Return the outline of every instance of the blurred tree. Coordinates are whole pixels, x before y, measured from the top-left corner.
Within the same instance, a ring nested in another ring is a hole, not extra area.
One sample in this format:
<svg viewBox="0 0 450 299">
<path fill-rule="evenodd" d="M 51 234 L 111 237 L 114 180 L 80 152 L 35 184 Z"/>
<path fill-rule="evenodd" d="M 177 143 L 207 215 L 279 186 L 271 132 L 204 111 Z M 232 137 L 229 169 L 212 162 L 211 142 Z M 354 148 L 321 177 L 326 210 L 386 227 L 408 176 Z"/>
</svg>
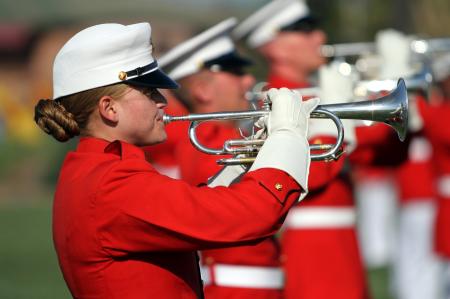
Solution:
<svg viewBox="0 0 450 299">
<path fill-rule="evenodd" d="M 446 0 L 415 0 L 415 8 L 413 12 L 413 18 L 414 32 L 421 35 L 425 36 L 434 37 L 450 37 L 450 1 Z"/>
<path fill-rule="evenodd" d="M 446 0 L 338 0 L 334 1 L 320 0 L 309 0 L 308 4 L 313 12 L 321 18 L 323 27 L 327 33 L 329 38 L 329 43 L 355 42 L 358 41 L 372 41 L 375 35 L 379 30 L 391 28 L 401 31 L 407 34 L 415 34 L 433 37 L 446 37 L 450 35 L 450 1 Z"/>
</svg>

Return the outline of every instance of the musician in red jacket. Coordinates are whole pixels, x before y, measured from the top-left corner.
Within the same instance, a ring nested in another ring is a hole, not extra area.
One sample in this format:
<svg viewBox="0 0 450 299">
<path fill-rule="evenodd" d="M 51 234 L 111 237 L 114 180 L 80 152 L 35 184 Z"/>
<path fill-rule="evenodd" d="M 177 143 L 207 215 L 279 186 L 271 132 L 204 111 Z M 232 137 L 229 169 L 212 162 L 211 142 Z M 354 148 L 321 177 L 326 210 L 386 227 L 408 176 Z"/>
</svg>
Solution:
<svg viewBox="0 0 450 299">
<path fill-rule="evenodd" d="M 450 296 L 450 210 L 450 130 L 448 130 L 450 115 L 450 54 L 446 53 L 433 62 L 433 68 L 435 75 L 435 79 L 438 83 L 439 88 L 428 106 L 425 102 L 419 102 L 419 109 L 420 115 L 423 120 L 423 127 L 425 134 L 430 140 L 433 147 L 433 163 L 436 179 L 435 184 L 437 199 L 437 211 L 434 235 L 434 247 L 436 252 L 442 259 L 445 264 L 446 276 L 442 275 L 444 278 L 444 296 Z"/>
<path fill-rule="evenodd" d="M 428 138 L 423 134 L 424 130 L 420 129 L 410 133 L 411 140 L 409 144 L 408 159 L 395 170 L 398 195 L 397 228 L 397 244 L 393 261 L 394 267 L 393 274 L 396 294 L 398 298 L 440 298 L 440 264 L 433 249 L 433 234 L 436 206 L 436 194 L 434 186 L 435 178 L 433 170 L 433 148 Z M 415 101 L 424 101 L 417 96 Z M 412 116 L 408 122 L 413 123 Z"/>
<path fill-rule="evenodd" d="M 384 242 L 381 234 L 378 242 L 373 241 L 366 246 L 373 255 L 367 255 L 370 266 L 391 266 L 391 289 L 398 299 L 439 298 L 440 265 L 432 249 L 433 224 L 435 215 L 435 194 L 433 186 L 434 177 L 432 169 L 432 148 L 413 112 L 417 101 L 423 101 L 419 95 L 409 92 L 408 141 L 403 143 L 392 144 L 385 153 L 385 157 L 391 157 L 402 163 L 397 163 L 395 168 L 378 168 L 379 173 L 391 174 L 395 181 L 386 181 L 389 176 L 385 175 L 384 179 L 379 175 L 371 180 L 368 176 L 364 183 L 360 185 L 361 192 L 368 194 L 372 185 L 372 196 L 362 197 L 361 204 L 367 199 L 372 199 L 372 208 L 367 210 L 367 214 L 372 214 L 374 227 L 378 227 L 378 232 L 384 232 Z M 394 30 L 390 29 L 378 32 L 376 36 L 376 48 L 381 62 L 378 74 L 380 79 L 408 78 L 413 75 L 415 71 L 411 65 L 410 49 L 411 39 L 402 33 Z M 406 151 L 404 155 L 399 155 L 398 149 Z M 377 210 L 384 213 L 376 213 Z M 385 219 L 382 223 L 379 219 Z"/>
<path fill-rule="evenodd" d="M 308 114 L 317 106 L 317 101 L 299 102 L 296 94 L 286 89 L 268 91 L 272 102 L 272 110 L 265 123 L 270 129 L 265 143 L 249 171 L 241 177 L 241 181 L 229 187 L 196 187 L 160 174 L 146 160 L 141 147 L 163 142 L 166 137 L 162 116 L 166 101 L 158 90 L 176 88 L 177 84 L 163 73 L 152 55 L 151 28 L 149 23 L 126 25 L 110 23 L 90 27 L 76 34 L 59 51 L 53 64 L 53 99 L 40 99 L 35 108 L 35 121 L 44 131 L 60 141 L 65 141 L 75 136 L 81 136 L 76 150 L 68 154 L 62 166 L 55 193 L 53 212 L 53 235 L 55 248 L 64 278 L 74 298 L 199 298 L 203 297 L 196 250 L 241 245 L 253 244 L 274 234 L 281 225 L 288 210 L 307 189 L 307 177 L 309 165 L 309 150 L 306 138 Z M 243 168 L 226 167 L 215 179 L 230 180 L 235 176 L 232 172 Z M 282 158 L 272 156 L 275 150 Z"/>
<path fill-rule="evenodd" d="M 304 201 L 291 210 L 285 224 L 281 241 L 286 278 L 285 297 L 289 299 L 294 298 L 309 298 L 313 299 L 328 298 L 359 299 L 368 297 L 368 291 L 358 246 L 355 224 L 356 218 L 351 186 L 349 182 L 349 178 L 344 169 L 345 154 L 338 161 L 328 162 L 313 162 L 310 172 L 309 188 L 310 192 Z M 282 0 L 271 2 L 243 21 L 233 33 L 236 38 L 245 38 L 248 46 L 255 49 L 267 59 L 269 71 L 268 82 L 269 87 L 303 88 L 310 86 L 309 76 L 327 62 L 320 54 L 320 47 L 324 44 L 326 37 L 323 31 L 318 28 L 317 20 L 312 17 L 304 1 L 292 0 Z M 336 141 L 335 128 L 330 121 L 323 125 L 318 121 L 310 123 L 310 143 L 332 143 Z M 349 127 L 346 133 L 350 137 L 353 128 Z"/>
<path fill-rule="evenodd" d="M 245 94 L 254 85 L 254 78 L 245 72 L 244 68 L 250 65 L 250 61 L 241 56 L 236 50 L 229 34 L 237 23 L 235 19 L 231 18 L 220 23 L 177 46 L 160 58 L 160 64 L 170 77 L 178 81 L 182 87 L 174 93 L 184 102 L 189 103 L 191 113 L 209 113 L 219 111 L 237 111 L 250 109 Z M 284 284 L 284 278 L 279 259 L 279 246 L 273 236 L 251 246 L 228 247 L 221 249 L 205 250 L 201 252 L 202 276 L 205 282 L 205 298 L 254 298 L 269 299 L 282 298 L 282 291 Z M 210 155 L 199 151 L 193 147 L 188 139 L 178 144 L 177 155 L 182 179 L 194 185 L 203 184 L 221 168 L 216 161 L 227 156 Z M 209 121 L 199 126 L 196 131 L 199 142 L 204 146 L 215 149 L 222 149 L 226 140 L 243 138 L 238 129 L 239 123 L 231 121 Z"/>
</svg>

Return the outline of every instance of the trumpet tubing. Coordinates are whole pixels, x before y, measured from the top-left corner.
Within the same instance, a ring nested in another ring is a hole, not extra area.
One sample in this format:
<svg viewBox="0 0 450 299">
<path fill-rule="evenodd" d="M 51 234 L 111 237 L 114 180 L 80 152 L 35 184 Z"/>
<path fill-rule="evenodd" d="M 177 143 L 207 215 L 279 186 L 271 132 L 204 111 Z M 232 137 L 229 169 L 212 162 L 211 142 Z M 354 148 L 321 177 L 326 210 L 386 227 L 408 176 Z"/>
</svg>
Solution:
<svg viewBox="0 0 450 299">
<path fill-rule="evenodd" d="M 405 85 L 408 92 L 420 92 L 428 99 L 429 99 L 433 82 L 433 77 L 432 72 L 429 66 L 425 65 L 420 72 L 408 77 L 404 78 Z M 381 80 L 366 80 L 358 81 L 355 85 L 353 91 L 355 98 L 367 97 L 368 94 L 373 93 L 378 93 L 384 91 L 393 91 L 397 86 L 398 79 L 383 79 Z M 321 92 L 318 86 L 295 89 L 294 90 L 299 92 L 302 96 L 307 98 L 316 97 L 320 97 Z M 248 92 L 246 96 L 248 100 L 256 100 L 267 96 L 267 91 L 261 91 L 259 92 Z"/>
<path fill-rule="evenodd" d="M 364 54 L 373 53 L 377 50 L 374 42 L 357 42 L 355 43 L 344 43 L 329 45 L 323 45 L 320 50 L 321 54 L 325 57 L 332 58 L 330 57 L 335 57 L 358 56 Z M 410 47 L 412 52 L 419 54 L 423 54 L 439 52 L 445 52 L 450 51 L 450 38 L 433 38 L 431 39 L 418 39 L 411 41 Z"/>
<path fill-rule="evenodd" d="M 406 88 L 409 91 L 416 92 L 420 92 L 424 94 L 427 99 L 429 98 L 433 81 L 432 71 L 428 67 L 424 67 L 421 72 L 411 76 L 404 79 Z M 369 93 L 377 93 L 383 91 L 389 91 L 395 89 L 398 81 L 391 79 L 387 79 L 383 80 L 373 80 L 359 81 L 356 85 L 354 92 L 356 96 L 365 96 Z"/>
<path fill-rule="evenodd" d="M 362 101 L 358 102 L 338 104 L 319 105 L 310 115 L 311 118 L 328 118 L 334 122 L 337 128 L 337 141 L 335 144 L 315 145 L 310 145 L 310 151 L 321 150 L 327 150 L 327 152 L 316 154 L 311 154 L 311 160 L 315 161 L 330 160 L 335 160 L 340 157 L 344 134 L 344 129 L 340 119 L 347 119 L 364 120 L 382 122 L 391 126 L 397 133 L 400 140 L 402 141 L 406 138 L 408 115 L 408 101 L 405 83 L 403 79 L 399 79 L 397 86 L 390 94 L 375 100 Z M 182 116 L 174 116 L 164 115 L 163 120 L 166 124 L 177 121 L 190 121 L 189 136 L 192 144 L 199 150 L 207 154 L 220 155 L 226 154 L 237 155 L 241 154 L 254 155 L 253 157 L 223 159 L 218 161 L 219 164 L 240 164 L 251 163 L 256 158 L 254 157 L 264 143 L 264 139 L 234 140 L 230 140 L 226 141 L 222 149 L 214 149 L 203 146 L 198 140 L 196 134 L 196 129 L 202 122 L 214 120 L 228 120 L 251 119 L 257 118 L 269 115 L 270 111 L 270 107 L 267 98 L 262 110 L 241 111 L 231 112 L 220 112 L 200 114 L 193 114 Z"/>
<path fill-rule="evenodd" d="M 361 55 L 365 53 L 371 53 L 375 52 L 375 44 L 371 42 L 358 42 L 356 43 L 345 43 L 330 45 L 323 45 L 320 50 L 322 56 L 329 58 L 334 57 L 357 56 Z"/>
<path fill-rule="evenodd" d="M 434 38 L 430 39 L 421 39 L 412 41 L 411 45 L 411 49 L 415 52 L 421 54 L 423 54 L 431 52 L 446 52 L 450 51 L 450 38 Z"/>
</svg>

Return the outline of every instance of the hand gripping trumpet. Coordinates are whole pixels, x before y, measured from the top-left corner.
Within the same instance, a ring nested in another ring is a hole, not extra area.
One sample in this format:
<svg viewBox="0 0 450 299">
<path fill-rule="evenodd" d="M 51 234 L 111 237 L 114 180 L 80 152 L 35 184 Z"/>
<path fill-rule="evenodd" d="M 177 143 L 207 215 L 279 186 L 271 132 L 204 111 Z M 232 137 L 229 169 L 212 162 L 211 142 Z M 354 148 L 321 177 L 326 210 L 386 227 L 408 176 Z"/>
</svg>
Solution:
<svg viewBox="0 0 450 299">
<path fill-rule="evenodd" d="M 310 145 L 310 151 L 326 151 L 316 154 L 311 154 L 311 161 L 326 161 L 335 160 L 339 157 L 344 138 L 344 128 L 340 119 L 350 119 L 367 120 L 381 122 L 391 126 L 397 133 L 400 140 L 403 141 L 406 137 L 408 117 L 408 98 L 405 83 L 403 79 L 399 79 L 397 86 L 391 93 L 378 99 L 349 103 L 338 104 L 320 105 L 311 113 L 311 118 L 329 118 L 334 122 L 337 128 L 337 140 L 335 144 Z M 194 147 L 207 154 L 218 155 L 230 154 L 235 156 L 243 153 L 244 157 L 236 157 L 218 160 L 217 162 L 224 165 L 243 164 L 248 164 L 253 162 L 260 148 L 264 143 L 265 139 L 241 139 L 227 140 L 222 149 L 216 149 L 205 147 L 198 141 L 195 130 L 202 122 L 216 120 L 231 120 L 254 119 L 270 114 L 270 103 L 266 100 L 261 110 L 240 111 L 232 112 L 220 112 L 200 114 L 191 114 L 183 116 L 174 116 L 164 115 L 163 119 L 166 124 L 176 121 L 190 121 L 189 134 L 190 140 Z"/>
</svg>

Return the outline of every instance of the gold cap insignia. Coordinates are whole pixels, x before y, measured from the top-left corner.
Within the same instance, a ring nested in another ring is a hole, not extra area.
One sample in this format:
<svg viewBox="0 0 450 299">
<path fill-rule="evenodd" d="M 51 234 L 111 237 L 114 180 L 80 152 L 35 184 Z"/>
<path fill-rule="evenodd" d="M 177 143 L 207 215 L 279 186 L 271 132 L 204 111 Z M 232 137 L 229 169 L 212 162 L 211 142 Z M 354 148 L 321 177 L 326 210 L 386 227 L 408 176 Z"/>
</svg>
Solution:
<svg viewBox="0 0 450 299">
<path fill-rule="evenodd" d="M 127 73 L 123 71 L 120 71 L 119 74 L 119 79 L 123 81 L 124 79 L 125 81 L 127 77 Z"/>
</svg>

